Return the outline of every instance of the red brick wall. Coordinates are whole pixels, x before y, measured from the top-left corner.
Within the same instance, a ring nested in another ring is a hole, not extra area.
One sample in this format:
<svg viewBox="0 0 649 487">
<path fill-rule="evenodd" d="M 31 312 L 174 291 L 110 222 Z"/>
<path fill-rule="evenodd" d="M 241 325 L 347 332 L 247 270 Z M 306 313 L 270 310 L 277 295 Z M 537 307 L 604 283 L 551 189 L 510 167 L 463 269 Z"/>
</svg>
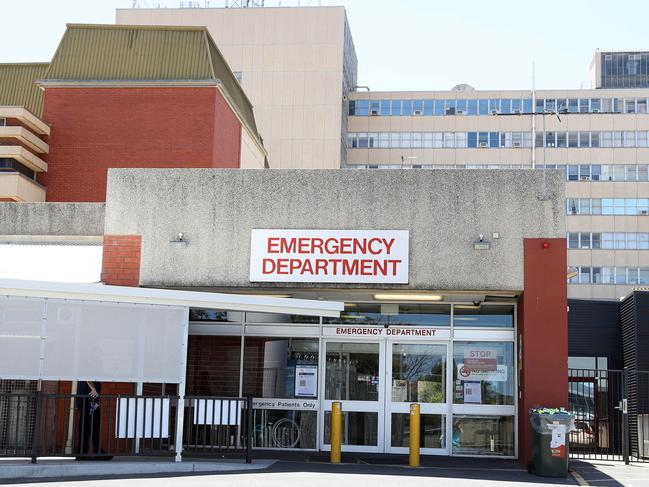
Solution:
<svg viewBox="0 0 649 487">
<path fill-rule="evenodd" d="M 568 407 L 568 340 L 566 272 L 567 266 L 566 239 L 524 239 L 524 290 L 518 306 L 518 329 L 522 358 L 519 388 L 521 392 L 519 403 L 519 454 L 521 462 L 527 463 L 531 456 L 531 429 L 528 414 L 530 408 L 539 406 L 552 407 Z M 549 248 L 543 248 L 544 241 L 549 244 Z"/>
<path fill-rule="evenodd" d="M 101 280 L 105 283 L 110 285 L 129 286 L 138 287 L 139 283 L 141 251 L 141 235 L 105 235 L 103 243 L 103 252 Z"/>
<path fill-rule="evenodd" d="M 47 88 L 44 97 L 44 120 L 52 126 L 48 164 L 48 172 L 38 180 L 47 187 L 47 201 L 105 201 L 107 168 L 227 167 L 239 168 L 240 136 L 240 123 L 216 87 L 174 87 L 150 88 Z"/>
</svg>

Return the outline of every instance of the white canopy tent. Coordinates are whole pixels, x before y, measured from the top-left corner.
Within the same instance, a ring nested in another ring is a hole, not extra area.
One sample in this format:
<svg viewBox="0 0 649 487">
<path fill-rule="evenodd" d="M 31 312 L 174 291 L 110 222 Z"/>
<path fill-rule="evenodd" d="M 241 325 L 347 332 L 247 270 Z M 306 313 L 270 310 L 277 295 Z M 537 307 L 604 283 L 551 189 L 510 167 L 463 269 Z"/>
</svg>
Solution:
<svg viewBox="0 0 649 487">
<path fill-rule="evenodd" d="M 345 303 L 258 296 L 129 287 L 0 279 L 0 378 L 27 380 L 87 380 L 129 382 L 177 383 L 181 402 L 184 397 L 188 334 L 189 307 L 225 310 L 338 317 Z M 179 414 L 178 432 L 182 432 L 182 414 Z"/>
</svg>

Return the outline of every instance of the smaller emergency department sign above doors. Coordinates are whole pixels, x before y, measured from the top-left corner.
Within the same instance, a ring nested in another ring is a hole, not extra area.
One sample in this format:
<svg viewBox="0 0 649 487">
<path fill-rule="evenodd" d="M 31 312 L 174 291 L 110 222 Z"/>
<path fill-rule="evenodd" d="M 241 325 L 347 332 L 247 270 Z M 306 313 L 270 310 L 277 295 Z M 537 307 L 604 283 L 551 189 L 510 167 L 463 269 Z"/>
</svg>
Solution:
<svg viewBox="0 0 649 487">
<path fill-rule="evenodd" d="M 408 283 L 408 266 L 409 232 L 402 230 L 293 230 L 253 229 L 251 233 L 250 282 L 312 282 L 335 283 Z"/>
</svg>

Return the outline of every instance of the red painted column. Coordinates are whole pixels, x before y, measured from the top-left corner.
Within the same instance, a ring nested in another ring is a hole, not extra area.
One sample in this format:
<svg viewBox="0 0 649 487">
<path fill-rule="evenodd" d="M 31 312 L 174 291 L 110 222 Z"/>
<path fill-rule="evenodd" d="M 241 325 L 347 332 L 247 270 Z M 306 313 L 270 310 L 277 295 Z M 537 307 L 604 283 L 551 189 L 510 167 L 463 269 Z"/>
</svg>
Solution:
<svg viewBox="0 0 649 487">
<path fill-rule="evenodd" d="M 141 241 L 142 239 L 140 235 L 105 235 L 103 243 L 103 253 L 101 279 L 104 284 L 135 287 L 139 286 L 141 251 Z"/>
<path fill-rule="evenodd" d="M 524 465 L 531 459 L 531 430 L 528 414 L 530 408 L 538 406 L 557 407 L 568 407 L 568 334 L 567 311 L 567 286 L 566 281 L 567 261 L 566 240 L 562 238 L 542 239 L 524 239 L 524 287 L 518 310 L 519 380 L 519 458 Z"/>
</svg>

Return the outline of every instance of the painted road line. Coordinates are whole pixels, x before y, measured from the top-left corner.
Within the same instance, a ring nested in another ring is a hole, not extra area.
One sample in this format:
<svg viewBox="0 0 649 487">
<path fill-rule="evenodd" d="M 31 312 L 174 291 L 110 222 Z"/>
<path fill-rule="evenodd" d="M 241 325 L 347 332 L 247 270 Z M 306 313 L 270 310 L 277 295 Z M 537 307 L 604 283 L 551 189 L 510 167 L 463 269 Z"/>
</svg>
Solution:
<svg viewBox="0 0 649 487">
<path fill-rule="evenodd" d="M 576 471 L 572 470 L 571 469 L 569 473 L 570 473 L 580 486 L 589 486 L 588 482 Z"/>
</svg>

